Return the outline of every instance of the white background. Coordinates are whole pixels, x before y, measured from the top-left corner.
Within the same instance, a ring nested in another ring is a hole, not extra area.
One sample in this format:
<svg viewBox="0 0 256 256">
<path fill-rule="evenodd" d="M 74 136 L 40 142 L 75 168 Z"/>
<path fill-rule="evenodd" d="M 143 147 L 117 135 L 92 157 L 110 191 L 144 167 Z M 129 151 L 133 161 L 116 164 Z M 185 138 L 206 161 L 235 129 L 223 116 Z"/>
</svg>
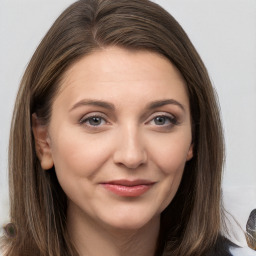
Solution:
<svg viewBox="0 0 256 256">
<path fill-rule="evenodd" d="M 226 140 L 226 151 L 227 155 L 223 185 L 225 205 L 230 212 L 237 218 L 243 229 L 251 210 L 256 207 L 256 0 L 154 0 L 166 9 L 180 22 L 199 52 L 209 71 L 210 76 L 219 95 Z M 7 170 L 7 156 L 9 131 L 12 111 L 19 82 L 27 64 L 38 44 L 53 22 L 64 9 L 74 1 L 68 0 L 0 0 L 0 129 L 0 226 L 8 221 Z M 241 233 L 237 238 L 241 244 L 246 243 Z"/>
</svg>

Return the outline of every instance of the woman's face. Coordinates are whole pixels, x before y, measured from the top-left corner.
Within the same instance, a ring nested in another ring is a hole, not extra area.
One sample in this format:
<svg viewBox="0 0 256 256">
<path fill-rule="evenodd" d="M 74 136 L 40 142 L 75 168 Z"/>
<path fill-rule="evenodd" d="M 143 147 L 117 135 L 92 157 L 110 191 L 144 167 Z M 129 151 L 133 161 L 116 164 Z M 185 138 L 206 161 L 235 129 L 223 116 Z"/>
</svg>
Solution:
<svg viewBox="0 0 256 256">
<path fill-rule="evenodd" d="M 176 68 L 165 58 L 155 53 L 144 51 L 130 51 L 115 47 L 97 51 L 75 63 L 66 73 L 61 84 L 61 89 L 53 104 L 51 120 L 47 130 L 47 137 L 48 153 L 42 153 L 41 160 L 42 166 L 49 168 L 51 161 L 54 165 L 59 182 L 68 198 L 68 212 L 83 219 L 93 219 L 96 223 L 124 229 L 138 229 L 154 219 L 159 219 L 161 213 L 173 199 L 181 180 L 185 164 L 192 156 L 190 111 L 185 82 Z"/>
</svg>

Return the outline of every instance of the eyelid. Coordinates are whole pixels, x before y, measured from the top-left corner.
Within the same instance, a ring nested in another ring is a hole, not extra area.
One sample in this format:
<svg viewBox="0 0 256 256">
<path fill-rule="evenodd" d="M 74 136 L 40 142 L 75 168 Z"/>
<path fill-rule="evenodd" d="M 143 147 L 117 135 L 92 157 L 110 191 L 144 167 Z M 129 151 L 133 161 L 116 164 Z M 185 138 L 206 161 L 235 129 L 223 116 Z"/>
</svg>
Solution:
<svg viewBox="0 0 256 256">
<path fill-rule="evenodd" d="M 170 113 L 166 112 L 159 111 L 161 112 L 156 112 L 151 115 L 150 116 L 145 123 L 147 123 L 151 121 L 155 118 L 159 116 L 166 117 L 170 118 L 172 120 L 176 119 L 177 121 L 177 117 L 174 115 Z"/>
<path fill-rule="evenodd" d="M 100 112 L 91 112 L 93 113 L 89 113 L 83 116 L 79 121 L 80 124 L 84 123 L 87 119 L 95 117 L 99 117 L 103 119 L 104 119 L 105 122 L 108 123 L 106 116 L 106 115 Z"/>
</svg>

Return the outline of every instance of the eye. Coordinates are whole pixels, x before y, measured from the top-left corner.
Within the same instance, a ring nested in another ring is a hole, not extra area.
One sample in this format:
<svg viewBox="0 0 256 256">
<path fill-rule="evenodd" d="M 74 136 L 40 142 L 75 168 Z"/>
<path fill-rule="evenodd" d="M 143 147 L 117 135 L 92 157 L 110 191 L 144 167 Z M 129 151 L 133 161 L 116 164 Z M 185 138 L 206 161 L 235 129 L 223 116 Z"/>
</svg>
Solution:
<svg viewBox="0 0 256 256">
<path fill-rule="evenodd" d="M 160 126 L 169 127 L 177 124 L 178 123 L 176 117 L 170 115 L 166 115 L 162 114 L 164 115 L 157 115 L 152 119 L 151 120 L 149 123 L 151 125 Z"/>
<path fill-rule="evenodd" d="M 80 123 L 83 124 L 88 125 L 86 126 L 91 126 L 95 127 L 100 126 L 106 124 L 106 120 L 102 117 L 100 116 L 96 116 L 96 115 L 94 116 L 86 117 L 81 120 Z"/>
<path fill-rule="evenodd" d="M 166 125 L 168 123 L 169 125 L 170 121 L 170 118 L 165 116 L 158 116 L 153 119 L 153 120 L 156 125 Z"/>
</svg>

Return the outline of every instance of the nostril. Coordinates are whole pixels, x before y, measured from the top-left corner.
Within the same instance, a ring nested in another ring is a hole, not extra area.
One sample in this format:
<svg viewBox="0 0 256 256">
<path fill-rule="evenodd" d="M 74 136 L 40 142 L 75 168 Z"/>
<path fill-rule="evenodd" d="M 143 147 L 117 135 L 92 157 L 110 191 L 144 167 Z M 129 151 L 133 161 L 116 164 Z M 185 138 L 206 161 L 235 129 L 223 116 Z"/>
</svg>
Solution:
<svg viewBox="0 0 256 256">
<path fill-rule="evenodd" d="M 116 142 L 114 151 L 113 156 L 114 163 L 120 165 L 124 166 L 129 169 L 135 169 L 144 164 L 147 162 L 147 154 L 143 138 L 139 132 L 137 125 L 128 125 L 128 124 L 122 129 L 120 129 L 120 136 L 118 140 Z"/>
<path fill-rule="evenodd" d="M 121 156 L 121 154 L 118 158 L 117 157 L 115 162 L 120 165 L 122 165 L 129 169 L 135 169 L 142 165 L 144 165 L 146 163 L 147 159 L 145 156 L 145 154 L 140 154 L 142 155 L 133 156 L 125 155 Z"/>
<path fill-rule="evenodd" d="M 135 169 L 142 165 L 144 165 L 147 161 L 147 156 L 146 152 L 137 148 L 137 149 L 130 150 L 132 149 L 126 150 L 120 150 L 114 153 L 114 162 L 119 165 L 122 165 L 129 169 Z"/>
</svg>

